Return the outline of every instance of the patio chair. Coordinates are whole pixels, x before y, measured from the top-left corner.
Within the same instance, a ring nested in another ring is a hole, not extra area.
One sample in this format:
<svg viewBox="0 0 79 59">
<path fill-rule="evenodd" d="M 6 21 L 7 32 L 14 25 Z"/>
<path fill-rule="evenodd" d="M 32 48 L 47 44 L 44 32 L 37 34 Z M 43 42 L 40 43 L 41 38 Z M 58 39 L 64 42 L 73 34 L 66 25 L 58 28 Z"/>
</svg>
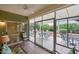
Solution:
<svg viewBox="0 0 79 59">
<path fill-rule="evenodd" d="M 75 44 L 78 45 L 79 45 L 79 35 L 76 35 L 74 38 Z"/>
<path fill-rule="evenodd" d="M 43 39 L 47 40 L 49 36 L 49 33 L 47 32 L 43 32 Z"/>
<path fill-rule="evenodd" d="M 44 35 L 42 33 L 38 33 L 39 37 L 42 39 L 43 39 L 42 36 Z"/>
<path fill-rule="evenodd" d="M 60 33 L 61 37 L 65 42 L 66 44 L 67 42 L 67 33 Z M 69 43 L 70 45 L 71 41 L 71 37 L 68 37 Z"/>
<path fill-rule="evenodd" d="M 60 33 L 62 39 L 66 42 L 67 42 L 67 35 L 62 33 Z"/>
</svg>

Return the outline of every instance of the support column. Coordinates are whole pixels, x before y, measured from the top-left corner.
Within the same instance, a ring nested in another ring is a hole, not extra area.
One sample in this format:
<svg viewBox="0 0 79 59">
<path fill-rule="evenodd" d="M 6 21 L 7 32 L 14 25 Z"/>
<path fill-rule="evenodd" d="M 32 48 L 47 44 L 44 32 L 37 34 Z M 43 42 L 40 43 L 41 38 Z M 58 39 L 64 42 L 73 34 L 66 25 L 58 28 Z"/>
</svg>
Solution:
<svg viewBox="0 0 79 59">
<path fill-rule="evenodd" d="M 56 50 L 56 11 L 54 14 L 55 18 L 54 19 L 54 33 L 53 38 L 54 36 L 53 41 L 54 39 L 53 44 L 53 54 L 55 54 Z"/>
</svg>

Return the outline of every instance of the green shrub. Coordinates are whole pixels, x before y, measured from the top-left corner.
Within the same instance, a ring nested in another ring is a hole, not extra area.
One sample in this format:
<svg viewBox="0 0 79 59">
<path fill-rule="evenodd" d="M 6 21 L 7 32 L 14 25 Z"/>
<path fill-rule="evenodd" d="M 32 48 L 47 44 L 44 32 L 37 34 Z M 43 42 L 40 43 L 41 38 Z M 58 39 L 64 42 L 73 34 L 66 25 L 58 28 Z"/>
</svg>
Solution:
<svg viewBox="0 0 79 59">
<path fill-rule="evenodd" d="M 54 30 L 53 26 L 49 26 L 49 30 L 47 31 L 54 31 Z"/>
<path fill-rule="evenodd" d="M 79 24 L 68 24 L 68 31 L 71 32 L 72 31 L 74 33 L 79 33 Z M 63 24 L 59 25 L 60 29 L 66 29 L 67 31 L 67 24 Z M 63 31 L 65 30 L 60 30 Z"/>
<path fill-rule="evenodd" d="M 45 30 L 49 30 L 50 26 L 49 28 L 49 24 L 45 23 L 44 22 L 41 26 L 42 30 L 47 31 Z"/>
</svg>

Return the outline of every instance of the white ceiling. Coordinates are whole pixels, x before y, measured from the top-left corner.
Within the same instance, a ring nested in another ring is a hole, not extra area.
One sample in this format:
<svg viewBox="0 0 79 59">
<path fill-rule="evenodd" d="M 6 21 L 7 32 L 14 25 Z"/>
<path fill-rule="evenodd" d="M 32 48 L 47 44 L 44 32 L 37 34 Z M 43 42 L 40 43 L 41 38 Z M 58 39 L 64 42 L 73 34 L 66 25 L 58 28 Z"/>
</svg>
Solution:
<svg viewBox="0 0 79 59">
<path fill-rule="evenodd" d="M 6 11 L 17 14 L 25 16 L 28 16 L 41 9 L 49 5 L 43 4 L 27 4 L 27 9 L 26 10 L 22 9 L 24 8 L 24 5 L 22 4 L 13 4 L 15 5 L 11 4 L 0 4 L 0 10 Z"/>
</svg>

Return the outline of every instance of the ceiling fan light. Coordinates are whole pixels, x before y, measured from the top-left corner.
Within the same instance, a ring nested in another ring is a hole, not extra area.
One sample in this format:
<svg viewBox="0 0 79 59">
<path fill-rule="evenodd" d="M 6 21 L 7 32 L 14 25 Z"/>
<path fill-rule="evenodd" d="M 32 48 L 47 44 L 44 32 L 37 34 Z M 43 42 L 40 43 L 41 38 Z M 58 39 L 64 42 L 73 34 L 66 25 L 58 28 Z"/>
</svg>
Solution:
<svg viewBox="0 0 79 59">
<path fill-rule="evenodd" d="M 27 5 L 24 5 L 23 8 L 24 10 L 28 9 Z"/>
</svg>

